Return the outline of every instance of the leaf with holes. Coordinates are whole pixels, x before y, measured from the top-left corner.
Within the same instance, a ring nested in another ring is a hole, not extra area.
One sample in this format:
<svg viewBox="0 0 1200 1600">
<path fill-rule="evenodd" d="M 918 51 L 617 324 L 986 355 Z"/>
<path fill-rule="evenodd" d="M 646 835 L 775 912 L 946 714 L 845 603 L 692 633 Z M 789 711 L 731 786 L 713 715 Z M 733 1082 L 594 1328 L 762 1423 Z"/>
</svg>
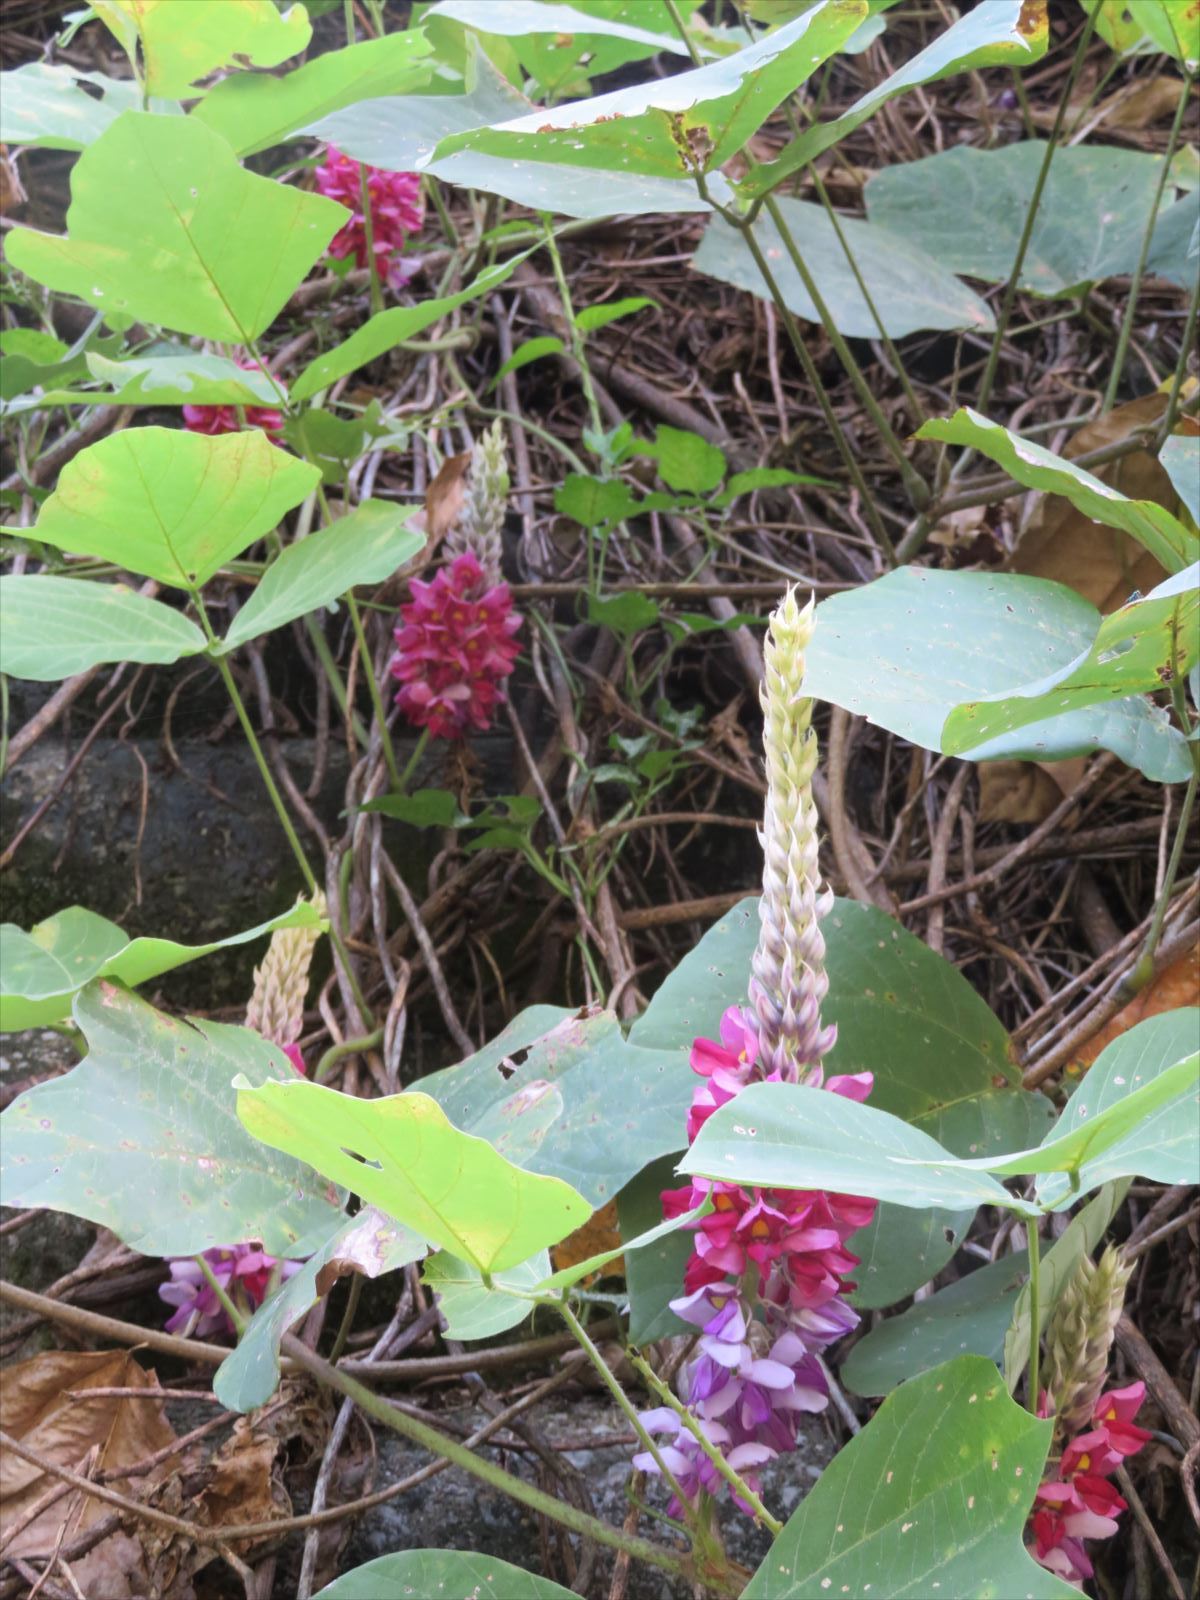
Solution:
<svg viewBox="0 0 1200 1600">
<path fill-rule="evenodd" d="M 1064 672 L 1089 650 L 1101 624 L 1097 608 L 1065 586 L 1041 579 L 1005 574 L 942 571 L 903 567 L 871 583 L 819 603 L 814 636 L 806 656 L 805 691 L 814 697 L 832 702 L 923 747 L 940 752 L 945 719 L 961 702 L 1013 691 L 1015 672 Z M 1048 762 L 1106 747 L 1157 782 L 1178 782 L 1192 771 L 1186 744 L 1167 716 L 1143 698 L 1135 696 L 1029 724 L 970 751 L 974 761 L 1010 756 Z"/>
<path fill-rule="evenodd" d="M 567 1182 L 522 1170 L 503 1157 L 486 1140 L 459 1131 L 429 1094 L 412 1092 L 366 1101 L 293 1077 L 291 1083 L 238 1083 L 238 1116 L 254 1138 L 305 1161 L 438 1248 L 446 1249 L 487 1273 L 513 1267 L 574 1231 L 591 1214 L 591 1205 Z"/>
<path fill-rule="evenodd" d="M 42 574 L 0 575 L 0 673 L 35 681 L 58 681 L 106 662 L 127 661 L 161 664 L 173 662 L 206 649 L 205 637 L 195 623 L 166 604 L 120 586 Z"/>
<path fill-rule="evenodd" d="M 942 732 L 942 749 L 950 754 L 964 754 L 980 744 L 1006 737 L 1032 723 L 1140 694 L 1161 690 L 1182 679 L 1200 656 L 1200 568 L 1199 564 L 1173 577 L 1103 619 L 1088 651 L 1068 668 L 999 695 L 958 705 L 948 716 Z"/>
<path fill-rule="evenodd" d="M 105 22 L 126 51 L 136 74 L 142 74 L 148 93 L 187 97 L 191 86 L 217 68 L 233 64 L 236 58 L 262 68 L 276 66 L 305 49 L 313 32 L 304 4 L 293 4 L 283 12 L 270 0 L 227 0 L 221 5 L 180 5 L 178 0 L 97 0 L 92 9 Z"/>
<path fill-rule="evenodd" d="M 97 979 L 76 997 L 73 1017 L 88 1043 L 88 1053 L 75 1069 L 26 1091 L 0 1116 L 0 1189 L 3 1205 L 67 1211 L 110 1229 L 130 1247 L 150 1255 L 188 1255 L 241 1240 L 258 1240 L 268 1253 L 283 1257 L 306 1254 L 342 1212 L 340 1193 L 309 1167 L 258 1144 L 238 1123 L 231 1083 L 235 1075 L 259 1085 L 296 1081 L 294 1068 L 280 1049 L 244 1027 L 167 1016 L 105 979 Z"/>
<path fill-rule="evenodd" d="M 0 924 L 0 972 L 4 973 L 0 999 L 0 1033 L 46 1026 L 69 1016 L 74 995 L 95 977 L 107 977 L 132 988 L 218 950 L 238 946 L 286 928 L 322 928 L 325 923 L 314 907 L 302 901 L 279 915 L 251 929 L 203 945 L 187 946 L 168 939 L 142 937 L 130 940 L 117 925 L 81 906 L 66 907 L 26 932 L 13 923 Z"/>
<path fill-rule="evenodd" d="M 72 172 L 66 237 L 16 227 L 6 237 L 8 264 L 56 292 L 73 295 L 100 309 L 203 338 L 245 344 L 266 330 L 349 215 L 333 201 L 243 171 L 226 141 L 197 119 L 126 111 L 84 150 Z"/>
<path fill-rule="evenodd" d="M 141 427 L 114 434 L 81 452 L 61 472 L 55 492 L 42 506 L 32 536 L 67 552 L 90 555 L 179 588 L 198 589 L 228 561 L 276 527 L 284 513 L 305 498 L 320 476 L 317 468 L 272 445 L 260 429 L 214 437 L 161 427 Z"/>
<path fill-rule="evenodd" d="M 0 75 L 0 144 L 79 151 L 100 136 L 123 111 L 137 109 L 142 102 L 137 82 L 37 60 Z M 157 111 L 169 111 L 165 101 L 152 107 Z"/>
<path fill-rule="evenodd" d="M 915 436 L 973 448 L 998 463 L 1014 480 L 1029 488 L 1061 495 L 1094 522 L 1129 533 L 1170 573 L 1180 573 L 1200 557 L 1200 536 L 1155 502 L 1133 500 L 1071 462 L 985 418 L 970 408 L 961 408 L 950 419 L 930 419 Z"/>
<path fill-rule="evenodd" d="M 227 652 L 302 615 L 333 603 L 340 595 L 360 584 L 381 583 L 424 547 L 424 535 L 406 526 L 418 507 L 401 507 L 391 502 L 369 499 L 325 528 L 288 547 L 269 565 L 249 601 L 236 615 L 220 649 Z"/>
<path fill-rule="evenodd" d="M 1050 1447 L 1053 1422 L 1038 1419 L 1011 1401 L 992 1362 L 967 1354 L 902 1384 L 828 1466 L 783 1530 L 743 1593 L 743 1600 L 814 1600 L 820 1596 L 877 1592 L 889 1600 L 935 1600 L 970 1595 L 975 1600 L 1077 1600 L 1078 1591 L 1036 1563 L 1023 1546 L 1022 1532 Z"/>
</svg>

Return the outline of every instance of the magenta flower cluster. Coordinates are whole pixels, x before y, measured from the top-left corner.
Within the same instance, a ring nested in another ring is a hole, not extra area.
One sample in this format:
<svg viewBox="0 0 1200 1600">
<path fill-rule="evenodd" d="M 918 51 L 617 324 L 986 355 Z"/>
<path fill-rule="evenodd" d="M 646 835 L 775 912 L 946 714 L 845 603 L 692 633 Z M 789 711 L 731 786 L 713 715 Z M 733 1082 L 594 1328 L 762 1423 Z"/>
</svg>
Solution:
<svg viewBox="0 0 1200 1600">
<path fill-rule="evenodd" d="M 1029 1526 L 1030 1552 L 1040 1564 L 1078 1588 L 1094 1572 L 1082 1541 L 1110 1537 L 1117 1529 L 1117 1517 L 1128 1505 L 1107 1479 L 1126 1457 L 1136 1453 L 1152 1436 L 1133 1422 L 1146 1394 L 1141 1381 L 1110 1391 L 1098 1397 L 1093 1413 L 1093 1427 L 1070 1442 L 1063 1451 L 1055 1473 L 1039 1486 Z M 1048 1414 L 1044 1402 L 1038 1415 Z"/>
<path fill-rule="evenodd" d="M 235 1307 L 247 1316 L 256 1310 L 275 1283 L 284 1281 L 300 1270 L 300 1261 L 281 1261 L 265 1253 L 258 1244 L 249 1243 L 228 1247 L 215 1247 L 202 1254 L 215 1279 Z M 171 1278 L 158 1289 L 162 1300 L 177 1308 L 166 1324 L 167 1331 L 203 1339 L 219 1332 L 232 1333 L 236 1331 L 217 1294 L 195 1258 L 181 1257 L 169 1261 Z"/>
<path fill-rule="evenodd" d="M 336 260 L 351 257 L 360 268 L 369 264 L 366 218 L 363 209 L 363 173 L 370 207 L 371 242 L 380 278 L 397 288 L 406 280 L 400 258 L 408 237 L 420 231 L 424 218 L 419 174 L 411 172 L 392 172 L 359 164 L 330 145 L 323 164 L 315 170 L 316 190 L 351 210 L 352 217 L 332 239 L 328 251 Z"/>
<path fill-rule="evenodd" d="M 512 672 L 520 650 L 514 637 L 521 625 L 506 584 L 489 585 L 476 555 L 467 550 L 429 581 L 412 580 L 412 600 L 400 608 L 402 625 L 395 630 L 396 651 L 389 669 L 400 684 L 395 700 L 407 719 L 417 727 L 427 727 L 434 738 L 461 739 L 470 729 L 486 730 L 496 704 L 503 699 L 503 682 Z"/>
<path fill-rule="evenodd" d="M 283 413 L 275 407 L 259 406 L 245 406 L 240 409 L 232 404 L 213 405 L 183 405 L 182 412 L 185 428 L 190 431 L 212 436 L 241 431 L 244 427 L 262 429 L 274 443 L 281 437 L 284 426 Z M 261 364 L 251 360 L 239 358 L 236 363 L 244 371 L 265 371 Z"/>
<path fill-rule="evenodd" d="M 798 1415 L 825 1409 L 829 1393 L 817 1354 L 856 1325 L 858 1318 L 843 1297 L 854 1286 L 847 1276 L 860 1260 L 845 1247 L 848 1237 L 873 1219 L 874 1200 L 825 1192 L 750 1188 L 697 1178 L 685 1187 L 662 1194 L 664 1215 L 679 1216 L 711 1198 L 712 1211 L 689 1225 L 695 1235 L 681 1297 L 671 1302 L 672 1310 L 701 1331 L 696 1351 L 684 1374 L 681 1393 L 700 1432 L 756 1494 L 762 1465 L 796 1447 Z M 721 1041 L 695 1040 L 690 1065 L 704 1081 L 694 1094 L 687 1127 L 690 1143 L 711 1114 L 753 1080 L 779 1081 L 778 1071 L 765 1076 L 757 1066 L 758 1038 L 742 1009 L 733 1006 L 721 1018 Z M 658 1451 L 688 1501 L 719 1489 L 724 1480 L 696 1437 L 674 1410 L 664 1406 L 641 1416 L 647 1431 L 663 1440 Z M 872 1073 L 830 1078 L 824 1088 L 861 1102 L 871 1092 Z M 645 1451 L 634 1457 L 634 1466 L 651 1474 L 660 1470 L 652 1454 Z M 817 1065 L 808 1086 L 821 1088 L 823 1074 Z M 673 1497 L 669 1513 L 679 1515 L 684 1508 Z M 736 1495 L 741 1510 L 753 1509 Z"/>
</svg>

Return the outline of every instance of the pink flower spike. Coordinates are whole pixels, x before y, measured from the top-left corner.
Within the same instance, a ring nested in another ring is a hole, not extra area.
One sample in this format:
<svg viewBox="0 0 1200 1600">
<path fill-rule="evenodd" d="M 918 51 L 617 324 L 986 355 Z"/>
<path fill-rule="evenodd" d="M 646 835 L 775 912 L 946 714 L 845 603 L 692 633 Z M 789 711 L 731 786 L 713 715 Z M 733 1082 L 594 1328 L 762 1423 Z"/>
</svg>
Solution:
<svg viewBox="0 0 1200 1600">
<path fill-rule="evenodd" d="M 189 431 L 211 436 L 218 436 L 253 428 L 262 429 L 274 443 L 281 437 L 284 424 L 283 414 L 276 407 L 252 406 L 241 407 L 243 422 L 239 417 L 237 405 L 183 405 L 182 412 L 185 428 Z M 265 371 L 261 364 L 240 357 L 236 363 L 243 371 Z"/>
<path fill-rule="evenodd" d="M 1145 1383 L 1138 1381 L 1121 1389 L 1112 1390 L 1102 1394 L 1097 1401 L 1093 1413 L 1093 1420 L 1100 1427 L 1112 1422 L 1132 1423 L 1144 1401 L 1145 1393 Z"/>
<path fill-rule="evenodd" d="M 365 215 L 363 211 L 363 173 L 370 205 L 373 251 L 380 275 L 393 286 L 404 279 L 403 269 L 395 259 L 411 235 L 421 231 L 424 215 L 419 174 L 411 172 L 391 172 L 357 163 L 330 145 L 323 165 L 314 171 L 316 191 L 344 205 L 352 214 L 330 243 L 329 254 L 335 259 L 353 258 L 360 269 L 369 264 Z"/>
<path fill-rule="evenodd" d="M 834 1076 L 828 1079 L 824 1085 L 825 1090 L 860 1103 L 867 1099 L 873 1088 L 874 1075 L 870 1071 L 855 1074 Z"/>
</svg>

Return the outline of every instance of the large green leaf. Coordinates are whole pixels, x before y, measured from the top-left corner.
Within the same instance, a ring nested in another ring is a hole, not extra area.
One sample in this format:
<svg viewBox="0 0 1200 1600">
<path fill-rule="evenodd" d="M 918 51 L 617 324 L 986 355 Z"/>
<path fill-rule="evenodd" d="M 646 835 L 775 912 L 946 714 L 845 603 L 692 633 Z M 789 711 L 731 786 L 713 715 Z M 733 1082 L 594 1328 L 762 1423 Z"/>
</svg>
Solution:
<svg viewBox="0 0 1200 1600">
<path fill-rule="evenodd" d="M 122 80 L 72 67 L 37 61 L 0 74 L 0 143 L 78 151 L 100 136 L 122 111 L 137 109 L 142 101 L 135 81 Z M 154 105 L 155 111 L 167 111 L 165 101 Z M 85 84 L 100 93 L 93 95 L 81 86 Z"/>
<path fill-rule="evenodd" d="M 1040 1138 L 1053 1111 L 1042 1097 L 1022 1093 L 1003 1026 L 958 970 L 879 910 L 841 899 L 823 924 L 830 988 L 823 1014 L 838 1026 L 838 1039 L 826 1063 L 830 1073 L 875 1072 L 872 1105 L 900 1116 L 960 1156 L 1005 1151 Z M 695 1037 L 716 1038 L 723 1009 L 746 999 L 751 957 L 758 934 L 757 900 L 748 899 L 722 917 L 664 982 L 630 1032 L 631 1043 L 686 1052 Z M 909 1210 L 883 1206 L 872 1226 L 855 1236 L 852 1247 L 862 1258 L 856 1304 L 874 1306 L 890 1304 L 929 1280 L 952 1256 L 972 1214 L 934 1210 L 916 1219 Z"/>
<path fill-rule="evenodd" d="M 264 1143 L 298 1157 L 421 1237 L 490 1273 L 513 1267 L 574 1231 L 591 1213 L 591 1205 L 565 1181 L 524 1171 L 503 1157 L 484 1139 L 460 1132 L 430 1096 L 414 1091 L 368 1102 L 292 1076 L 292 1081 L 259 1084 L 238 1081 L 238 1113 L 245 1127 Z"/>
<path fill-rule="evenodd" d="M 286 1280 L 256 1309 L 235 1349 L 219 1367 L 214 1377 L 214 1391 L 222 1406 L 243 1413 L 267 1402 L 279 1381 L 279 1346 L 284 1333 L 300 1319 L 326 1290 L 326 1282 L 349 1271 L 370 1278 L 379 1277 L 423 1256 L 426 1242 L 368 1206 L 352 1218 L 333 1220 L 326 1240 L 313 1242 L 315 1252 L 298 1272 Z"/>
<path fill-rule="evenodd" d="M 923 329 L 968 329 L 985 332 L 995 325 L 989 307 L 916 240 L 905 239 L 874 223 L 849 217 L 839 219 L 840 228 L 886 332 L 895 338 Z M 777 201 L 780 211 L 837 329 L 850 336 L 878 338 L 879 326 L 848 263 L 846 251 L 827 212 L 819 205 L 786 198 Z M 709 222 L 692 262 L 699 271 L 766 299 L 771 297 L 743 235 L 718 216 Z M 754 225 L 755 236 L 787 305 L 802 318 L 815 322 L 821 319 L 772 219 L 763 213 Z"/>
<path fill-rule="evenodd" d="M 749 198 L 764 194 L 811 162 L 873 115 L 885 102 L 915 86 L 991 65 L 1022 69 L 1035 63 L 1044 55 L 1049 37 L 1045 11 L 1028 5 L 1025 0 L 988 0 L 957 20 L 910 61 L 855 102 L 842 116 L 806 128 L 775 160 L 752 171 L 737 187 Z"/>
<path fill-rule="evenodd" d="M 218 950 L 249 943 L 282 928 L 323 928 L 323 920 L 312 905 L 302 902 L 252 929 L 204 944 L 191 947 L 168 939 L 140 937 L 130 940 L 116 924 L 81 906 L 66 907 L 26 932 L 13 923 L 0 924 L 0 971 L 3 975 L 0 997 L 0 1033 L 44 1026 L 70 1016 L 73 997 L 93 978 L 106 977 L 132 988 Z"/>
<path fill-rule="evenodd" d="M 1006 282 L 1011 274 L 1047 147 L 1043 141 L 1031 140 L 988 151 L 961 145 L 918 161 L 893 164 L 871 176 L 864 194 L 870 219 L 935 254 L 947 269 L 989 282 Z M 1022 265 L 1020 287 L 1045 296 L 1061 295 L 1110 276 L 1130 275 L 1136 268 L 1155 199 L 1162 156 L 1106 145 L 1077 145 L 1054 152 Z"/>
<path fill-rule="evenodd" d="M 469 1596 L 471 1600 L 572 1600 L 571 1592 L 553 1582 L 491 1556 L 452 1550 L 418 1549 L 385 1555 L 347 1572 L 319 1592 L 315 1600 L 381 1600 L 404 1597 L 435 1596 L 450 1600 L 453 1595 Z"/>
<path fill-rule="evenodd" d="M 616 1019 L 609 1013 L 579 1016 L 547 1006 L 522 1013 L 488 1046 L 459 1065 L 421 1079 L 421 1090 L 436 1099 L 456 1126 L 487 1139 L 515 1163 L 567 1180 L 594 1205 L 601 1206 L 651 1161 L 680 1147 L 694 1081 L 682 1058 L 626 1042 Z"/>
<path fill-rule="evenodd" d="M 278 407 L 280 391 L 265 373 L 256 369 L 244 369 L 228 358 L 201 351 L 179 349 L 177 354 L 149 354 L 116 360 L 96 355 L 87 356 L 87 367 L 93 378 L 110 385 L 107 391 L 77 397 L 88 404 L 141 405 L 230 405 Z"/>
<path fill-rule="evenodd" d="M 185 1255 L 243 1240 L 260 1240 L 265 1250 L 279 1256 L 306 1254 L 314 1237 L 323 1242 L 342 1207 L 339 1193 L 309 1168 L 254 1141 L 238 1123 L 231 1083 L 235 1075 L 259 1085 L 295 1080 L 295 1071 L 281 1050 L 245 1027 L 168 1017 L 105 979 L 97 979 L 75 999 L 74 1018 L 88 1041 L 88 1054 L 77 1067 L 24 1093 L 0 1116 L 0 1184 L 4 1205 L 67 1211 L 109 1228 L 131 1247 L 151 1255 Z"/>
<path fill-rule="evenodd" d="M 327 199 L 243 171 L 225 140 L 197 119 L 126 111 L 82 153 L 71 175 L 72 198 L 65 237 L 18 228 L 7 234 L 6 249 L 10 265 L 53 290 L 76 296 L 108 314 L 117 313 L 204 338 L 245 344 L 265 331 L 348 216 L 346 209 Z"/>
<path fill-rule="evenodd" d="M 1026 487 L 1064 496 L 1073 506 L 1095 522 L 1130 533 L 1170 573 L 1179 573 L 1200 557 L 1200 537 L 1156 502 L 1133 500 L 1071 462 L 1015 434 L 969 408 L 960 408 L 951 418 L 929 420 L 918 430 L 917 438 L 932 439 L 973 448 L 997 462 L 1013 478 Z"/>
<path fill-rule="evenodd" d="M 259 67 L 274 67 L 303 50 L 311 39 L 311 26 L 304 4 L 294 4 L 282 11 L 270 0 L 190 0 L 186 7 L 177 0 L 97 0 L 92 9 L 112 30 L 151 94 L 187 97 L 190 86 L 217 68 L 242 60 Z"/>
<path fill-rule="evenodd" d="M 824 1471 L 776 1540 L 743 1594 L 743 1600 L 815 1600 L 824 1595 L 879 1595 L 881 1600 L 1072 1600 L 1079 1592 L 1034 1562 L 1022 1543 L 1022 1531 L 1049 1449 L 1053 1423 L 1038 1419 L 1011 1401 L 992 1362 L 966 1354 L 902 1385 Z"/>
<path fill-rule="evenodd" d="M 167 605 L 122 587 L 57 576 L 24 574 L 0 577 L 0 672 L 38 681 L 57 681 L 101 663 L 120 661 L 168 663 L 205 649 L 205 637 L 195 623 Z"/>
<path fill-rule="evenodd" d="M 319 479 L 319 470 L 271 444 L 262 430 L 252 429 L 216 437 L 160 427 L 142 427 L 113 434 L 78 454 L 61 472 L 55 492 L 41 507 L 33 537 L 72 553 L 91 555 L 180 588 L 199 588 L 227 562 L 274 528 L 286 511 L 301 502 Z"/>
<path fill-rule="evenodd" d="M 1184 1007 L 1146 1019 L 1107 1045 L 1069 1101 L 1050 1137 L 1056 1140 L 1084 1133 L 1116 1108 L 1189 1063 L 1194 1074 L 1200 1027 L 1200 1008 Z M 1200 1166 L 1200 1116 L 1196 1111 L 1195 1092 L 1186 1091 L 1177 1099 L 1172 1098 L 1160 1109 L 1134 1122 L 1129 1133 L 1102 1154 L 1089 1158 L 1080 1179 L 1086 1187 L 1129 1173 L 1167 1184 L 1194 1182 Z M 1036 1187 L 1040 1202 L 1056 1206 L 1068 1191 L 1067 1179 L 1053 1175 L 1043 1178 Z"/>
<path fill-rule="evenodd" d="M 1040 1338 L 1066 1286 L 1074 1276 L 1081 1259 L 1093 1252 L 1125 1198 L 1131 1182 L 1124 1180 L 1106 1185 L 1074 1218 L 1042 1260 L 1039 1273 L 1039 1300 L 1038 1333 Z M 1029 1283 L 1025 1282 L 1017 1297 L 1010 1322 L 1003 1339 L 1003 1372 L 1010 1392 L 1014 1391 L 1028 1361 L 1031 1347 L 1032 1303 Z"/>
<path fill-rule="evenodd" d="M 983 743 L 1045 719 L 1138 694 L 1160 690 L 1183 678 L 1200 656 L 1200 562 L 1104 618 L 1087 653 L 1068 670 L 1054 673 L 1004 694 L 962 704 L 951 712 L 942 731 L 942 747 L 949 754 L 962 754 Z"/>
<path fill-rule="evenodd" d="M 1097 609 L 1073 591 L 1055 582 L 1016 575 L 902 568 L 873 582 L 818 604 L 816 629 L 806 659 L 805 692 L 841 706 L 923 747 L 939 751 L 946 718 L 959 703 L 1013 690 L 1018 674 L 1067 670 L 1089 649 L 1101 624 Z M 1190 775 L 1191 763 L 1182 735 L 1145 700 L 1137 696 L 1038 722 L 971 751 L 974 760 L 1012 756 L 1052 761 L 1106 747 L 1156 781 L 1177 782 Z"/>
<path fill-rule="evenodd" d="M 426 1259 L 422 1269 L 422 1281 L 438 1298 L 438 1307 L 445 1320 L 445 1331 L 452 1339 L 477 1340 L 494 1336 L 515 1327 L 529 1316 L 533 1308 L 528 1297 L 550 1270 L 550 1259 L 547 1251 L 492 1277 L 490 1287 L 485 1285 L 478 1270 L 445 1250 Z"/>
<path fill-rule="evenodd" d="M 319 119 L 366 100 L 400 95 L 427 80 L 431 69 L 423 59 L 431 54 L 430 43 L 419 29 L 390 34 L 321 55 L 281 77 L 264 74 L 234 73 L 218 82 L 197 104 L 192 114 L 220 133 L 241 157 L 280 143 Z"/>
<path fill-rule="evenodd" d="M 381 583 L 423 547 L 425 535 L 405 526 L 417 507 L 401 507 L 392 502 L 370 499 L 320 531 L 288 547 L 269 565 L 249 601 L 236 615 L 221 648 L 229 651 L 306 613 L 331 604 L 340 595 L 359 584 Z"/>
<path fill-rule="evenodd" d="M 832 54 L 866 15 L 866 0 L 822 0 L 807 13 L 737 53 L 666 79 L 657 79 L 589 99 L 538 110 L 498 126 L 449 136 L 435 150 L 435 161 L 467 149 L 511 162 L 529 161 L 677 179 L 717 169 L 738 152 L 772 112 Z"/>
<path fill-rule="evenodd" d="M 839 1368 L 840 1380 L 851 1392 L 874 1398 L 888 1394 L 905 1382 L 957 1356 L 972 1352 L 998 1362 L 1017 1299 L 1027 1274 L 1027 1258 L 1023 1255 L 1009 1255 L 974 1270 L 897 1316 L 888 1318 L 858 1341 Z"/>
<path fill-rule="evenodd" d="M 723 1181 L 768 1188 L 829 1190 L 886 1200 L 915 1210 L 938 1205 L 954 1211 L 989 1204 L 1029 1211 L 994 1179 L 974 1164 L 955 1160 L 934 1138 L 877 1108 L 804 1086 L 756 1081 L 708 1118 L 680 1164 L 680 1171 Z"/>
<path fill-rule="evenodd" d="M 465 150 L 427 163 L 423 169 L 449 184 L 494 194 L 539 211 L 586 219 L 623 215 L 706 212 L 713 208 L 699 197 L 693 180 L 562 165 L 529 159 L 515 160 L 475 150 Z M 709 193 L 718 204 L 733 198 L 725 176 L 715 172 L 708 182 Z"/>
<path fill-rule="evenodd" d="M 338 378 L 373 360 L 404 340 L 412 337 L 460 306 L 486 295 L 506 281 L 521 261 L 528 255 L 527 251 L 485 269 L 465 288 L 451 295 L 424 301 L 417 305 L 397 307 L 377 313 L 334 349 L 314 359 L 300 374 L 290 388 L 293 400 L 306 399 L 329 386 Z"/>
</svg>

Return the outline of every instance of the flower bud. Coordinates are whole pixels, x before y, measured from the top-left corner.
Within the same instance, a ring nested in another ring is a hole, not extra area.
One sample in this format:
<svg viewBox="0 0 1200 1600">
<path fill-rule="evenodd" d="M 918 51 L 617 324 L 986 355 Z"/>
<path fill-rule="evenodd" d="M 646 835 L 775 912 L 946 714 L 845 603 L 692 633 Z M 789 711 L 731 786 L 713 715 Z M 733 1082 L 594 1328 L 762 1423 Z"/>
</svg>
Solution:
<svg viewBox="0 0 1200 1600">
<path fill-rule="evenodd" d="M 1095 1405 L 1103 1389 L 1108 1367 L 1108 1360 L 1133 1263 L 1126 1260 L 1120 1248 L 1109 1245 L 1098 1264 L 1085 1254 L 1055 1307 L 1047 1333 L 1045 1385 L 1054 1407 L 1056 1432 L 1068 1437 L 1090 1426 Z"/>
<path fill-rule="evenodd" d="M 303 1030 L 303 1015 L 313 951 L 321 933 L 321 928 L 309 926 L 274 930 L 262 965 L 255 970 L 253 993 L 246 1012 L 246 1025 L 281 1046 L 295 1044 Z M 311 902 L 321 917 L 326 913 L 325 896 L 317 890 Z"/>
<path fill-rule="evenodd" d="M 469 552 L 478 560 L 488 588 L 501 583 L 502 531 L 507 508 L 507 498 L 510 486 L 503 424 L 498 418 L 473 446 L 467 494 L 463 510 L 455 526 L 447 534 L 445 543 L 447 559 L 451 560 L 460 553 Z"/>
</svg>

